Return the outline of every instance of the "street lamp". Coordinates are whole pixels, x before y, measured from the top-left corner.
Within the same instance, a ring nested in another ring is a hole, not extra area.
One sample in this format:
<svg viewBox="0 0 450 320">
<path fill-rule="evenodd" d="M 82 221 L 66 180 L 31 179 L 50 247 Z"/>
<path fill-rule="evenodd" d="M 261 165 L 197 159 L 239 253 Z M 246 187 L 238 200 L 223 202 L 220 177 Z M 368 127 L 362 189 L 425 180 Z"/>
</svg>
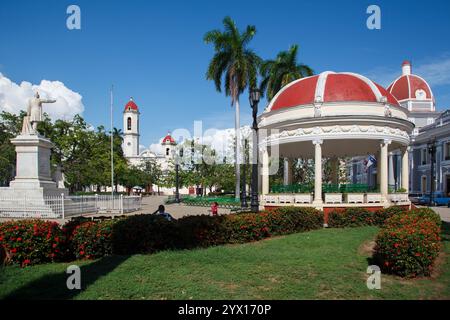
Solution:
<svg viewBox="0 0 450 320">
<path fill-rule="evenodd" d="M 258 127 L 257 122 L 258 104 L 260 100 L 261 94 L 259 90 L 253 87 L 250 91 L 249 99 L 252 110 L 253 122 L 252 128 L 253 130 L 253 152 L 252 175 L 251 200 L 251 211 L 257 213 L 259 210 L 258 187 Z"/>
<path fill-rule="evenodd" d="M 242 187 L 241 202 L 241 206 L 242 208 L 246 208 L 248 207 L 246 191 L 246 177 L 247 157 L 247 139 L 245 139 L 244 142 L 244 158 L 243 173 L 242 180 L 243 178 Z"/>
<path fill-rule="evenodd" d="M 183 157 L 183 149 L 182 147 L 179 151 L 179 158 L 176 159 L 176 163 L 175 167 L 176 175 L 175 179 L 177 180 L 175 182 L 176 184 L 175 199 L 176 203 L 180 203 L 179 184 L 179 159 L 182 159 Z"/>
<path fill-rule="evenodd" d="M 427 146 L 428 148 L 428 152 L 430 155 L 431 164 L 430 167 L 430 184 L 431 182 L 430 189 L 430 198 L 429 205 L 431 206 L 433 203 L 433 196 L 435 181 L 434 167 L 436 152 L 436 140 L 434 137 L 432 140 L 428 142 Z"/>
</svg>

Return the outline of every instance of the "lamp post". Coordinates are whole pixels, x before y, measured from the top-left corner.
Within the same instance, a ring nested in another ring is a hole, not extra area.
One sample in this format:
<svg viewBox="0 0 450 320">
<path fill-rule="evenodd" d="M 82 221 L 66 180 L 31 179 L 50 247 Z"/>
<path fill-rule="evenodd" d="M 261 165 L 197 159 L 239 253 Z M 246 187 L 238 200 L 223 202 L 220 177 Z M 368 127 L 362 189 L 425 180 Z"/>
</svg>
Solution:
<svg viewBox="0 0 450 320">
<path fill-rule="evenodd" d="M 242 187 L 241 202 L 241 206 L 242 208 L 246 208 L 248 207 L 246 191 L 246 177 L 247 157 L 247 139 L 245 139 L 244 142 L 244 158 L 242 182 Z"/>
<path fill-rule="evenodd" d="M 258 174 L 258 127 L 257 122 L 258 104 L 260 100 L 261 95 L 259 90 L 255 88 L 250 90 L 250 94 L 249 98 L 252 109 L 253 123 L 252 127 L 253 131 L 253 154 L 251 191 L 251 211 L 256 213 L 259 211 L 258 180 L 259 175 Z"/>
<path fill-rule="evenodd" d="M 175 198 L 176 203 L 180 203 L 179 184 L 179 159 L 182 158 L 183 158 L 183 148 L 181 148 L 179 152 L 179 157 L 177 157 L 176 162 L 175 169 L 176 175 L 175 180 L 176 185 Z"/>
<path fill-rule="evenodd" d="M 431 163 L 430 168 L 430 197 L 429 206 L 433 205 L 433 200 L 434 186 L 435 184 L 434 179 L 435 181 L 434 167 L 436 152 L 436 140 L 434 137 L 427 145 L 430 156 Z"/>
</svg>

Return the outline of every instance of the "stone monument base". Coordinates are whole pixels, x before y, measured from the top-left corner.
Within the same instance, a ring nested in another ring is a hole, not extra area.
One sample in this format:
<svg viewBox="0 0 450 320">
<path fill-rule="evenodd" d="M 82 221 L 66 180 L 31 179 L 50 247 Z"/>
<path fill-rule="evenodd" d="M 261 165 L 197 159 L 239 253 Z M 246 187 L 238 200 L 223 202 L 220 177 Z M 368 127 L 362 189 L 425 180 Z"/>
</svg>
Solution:
<svg viewBox="0 0 450 320">
<path fill-rule="evenodd" d="M 53 145 L 50 140 L 35 134 L 22 134 L 11 140 L 11 144 L 15 145 L 17 157 L 16 168 L 16 176 L 14 180 L 10 182 L 10 187 L 4 188 L 0 188 L 0 216 L 13 216 L 9 212 L 14 212 L 21 217 L 32 217 L 29 212 L 46 212 L 46 216 L 50 217 L 52 209 L 49 206 L 49 198 L 54 197 L 68 196 L 68 190 L 64 188 L 58 188 L 57 183 L 51 179 L 50 161 L 51 149 Z"/>
</svg>

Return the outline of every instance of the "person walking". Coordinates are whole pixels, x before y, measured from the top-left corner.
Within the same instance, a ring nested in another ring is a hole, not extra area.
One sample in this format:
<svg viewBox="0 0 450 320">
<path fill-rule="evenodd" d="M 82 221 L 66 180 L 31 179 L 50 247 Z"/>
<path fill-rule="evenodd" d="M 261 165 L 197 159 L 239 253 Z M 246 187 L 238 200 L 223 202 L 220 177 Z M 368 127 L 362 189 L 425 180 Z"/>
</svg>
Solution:
<svg viewBox="0 0 450 320">
<path fill-rule="evenodd" d="M 211 212 L 213 216 L 217 216 L 218 214 L 218 204 L 217 202 L 213 202 L 211 205 Z"/>
</svg>

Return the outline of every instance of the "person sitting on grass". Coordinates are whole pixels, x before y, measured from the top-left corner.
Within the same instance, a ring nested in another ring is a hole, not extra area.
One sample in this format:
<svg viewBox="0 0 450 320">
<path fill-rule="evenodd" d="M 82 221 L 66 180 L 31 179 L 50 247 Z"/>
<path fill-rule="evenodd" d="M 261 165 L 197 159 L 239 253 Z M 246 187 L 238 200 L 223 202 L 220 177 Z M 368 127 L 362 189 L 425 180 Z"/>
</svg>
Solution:
<svg viewBox="0 0 450 320">
<path fill-rule="evenodd" d="M 159 205 L 158 210 L 153 214 L 157 214 L 163 216 L 166 220 L 171 221 L 175 220 L 169 213 L 165 212 L 165 208 L 164 205 Z"/>
</svg>

